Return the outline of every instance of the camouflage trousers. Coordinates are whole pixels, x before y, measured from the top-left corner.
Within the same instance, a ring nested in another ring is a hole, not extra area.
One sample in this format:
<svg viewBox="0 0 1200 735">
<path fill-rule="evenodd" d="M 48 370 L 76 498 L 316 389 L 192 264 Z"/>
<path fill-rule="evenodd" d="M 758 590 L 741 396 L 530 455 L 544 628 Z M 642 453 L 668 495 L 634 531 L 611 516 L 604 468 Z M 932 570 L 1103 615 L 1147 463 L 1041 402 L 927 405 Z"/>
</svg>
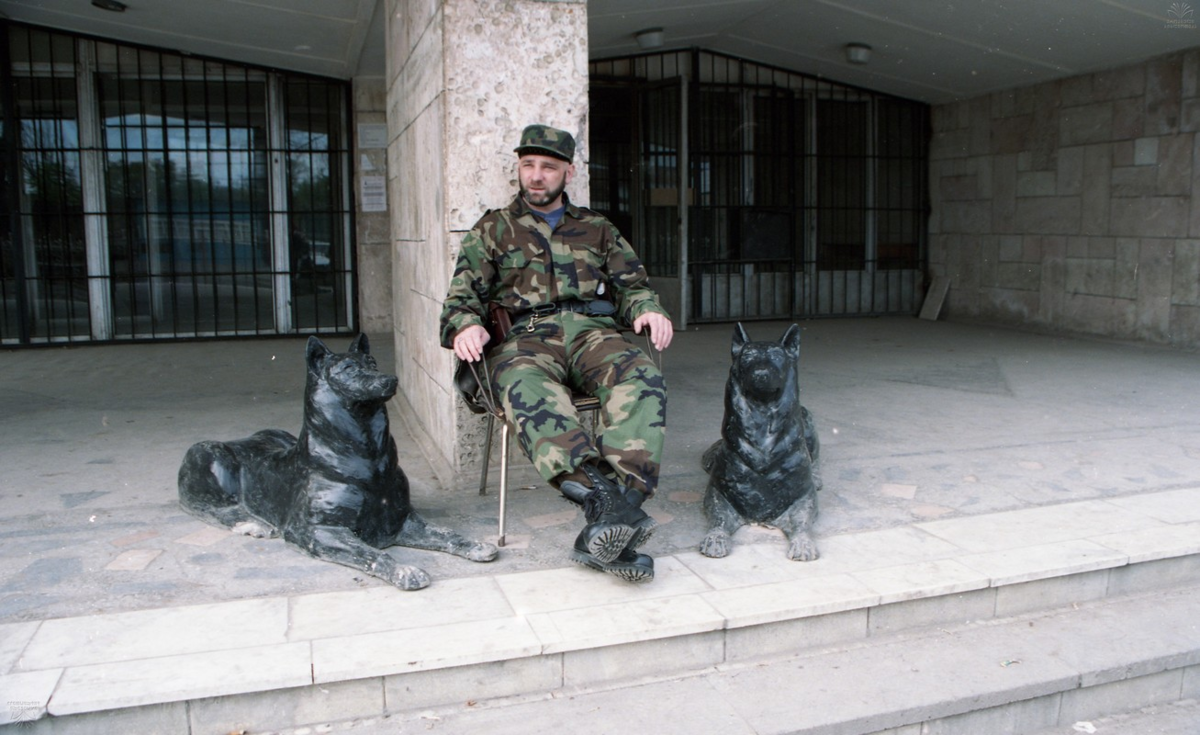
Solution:
<svg viewBox="0 0 1200 735">
<path fill-rule="evenodd" d="M 493 388 L 523 451 L 546 481 L 576 469 L 586 461 L 604 460 L 617 472 L 618 480 L 652 496 L 657 485 L 665 430 L 666 391 L 663 375 L 648 355 L 615 331 L 613 319 L 566 312 L 538 320 L 530 333 L 527 320 L 516 325 L 505 341 L 489 352 Z M 594 439 L 585 429 L 571 401 L 572 391 L 595 395 L 601 403 Z"/>
</svg>

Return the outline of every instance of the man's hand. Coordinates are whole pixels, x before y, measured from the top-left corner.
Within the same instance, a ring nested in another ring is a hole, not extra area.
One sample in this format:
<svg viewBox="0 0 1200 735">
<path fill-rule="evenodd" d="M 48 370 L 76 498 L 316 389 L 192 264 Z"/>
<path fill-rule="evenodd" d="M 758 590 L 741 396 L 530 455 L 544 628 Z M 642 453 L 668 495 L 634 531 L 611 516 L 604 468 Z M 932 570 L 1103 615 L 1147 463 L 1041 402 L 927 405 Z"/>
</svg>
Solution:
<svg viewBox="0 0 1200 735">
<path fill-rule="evenodd" d="M 634 333 L 641 334 L 644 328 L 649 328 L 651 341 L 656 350 L 663 351 L 668 347 L 673 338 L 673 326 L 670 320 L 663 314 L 651 311 L 644 313 L 635 319 L 632 325 Z"/>
<path fill-rule="evenodd" d="M 479 325 L 471 325 L 460 330 L 453 339 L 453 350 L 458 358 L 466 362 L 475 362 L 482 358 L 484 346 L 492 339 L 485 328 Z"/>
</svg>

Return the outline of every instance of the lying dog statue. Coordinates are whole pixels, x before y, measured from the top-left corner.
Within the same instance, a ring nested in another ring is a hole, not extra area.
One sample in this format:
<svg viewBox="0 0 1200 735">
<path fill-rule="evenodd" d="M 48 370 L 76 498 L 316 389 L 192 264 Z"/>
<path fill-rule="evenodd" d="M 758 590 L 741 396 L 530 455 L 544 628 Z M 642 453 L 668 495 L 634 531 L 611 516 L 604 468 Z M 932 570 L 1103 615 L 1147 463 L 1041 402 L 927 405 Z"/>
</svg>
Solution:
<svg viewBox="0 0 1200 735">
<path fill-rule="evenodd" d="M 178 486 L 182 508 L 206 521 L 257 536 L 281 537 L 311 556 L 353 567 L 408 591 L 429 585 L 429 576 L 417 567 L 402 565 L 382 549 L 394 545 L 448 552 L 478 562 L 492 561 L 499 553 L 495 545 L 470 541 L 453 532 L 427 524 L 410 505 L 408 480 L 398 464 L 385 404 L 397 391 L 397 377 L 378 371 L 365 335 L 359 335 L 345 354 L 334 354 L 317 337 L 310 337 L 306 348 L 307 372 L 303 425 L 298 438 L 282 430 L 268 429 L 234 442 L 202 441 L 188 449 L 179 471 Z"/>
<path fill-rule="evenodd" d="M 817 515 L 816 492 L 822 487 L 818 467 L 819 444 L 811 416 L 799 399 L 797 371 L 801 330 L 794 323 L 779 342 L 751 342 L 741 323 L 737 325 L 733 339 L 733 361 L 726 387 L 722 437 L 703 454 L 702 466 L 710 476 L 703 504 L 710 528 L 699 550 L 708 557 L 724 557 L 730 553 L 733 533 L 748 522 L 781 528 L 789 538 L 788 559 L 806 561 L 818 559 L 819 553 L 809 531 Z"/>
</svg>

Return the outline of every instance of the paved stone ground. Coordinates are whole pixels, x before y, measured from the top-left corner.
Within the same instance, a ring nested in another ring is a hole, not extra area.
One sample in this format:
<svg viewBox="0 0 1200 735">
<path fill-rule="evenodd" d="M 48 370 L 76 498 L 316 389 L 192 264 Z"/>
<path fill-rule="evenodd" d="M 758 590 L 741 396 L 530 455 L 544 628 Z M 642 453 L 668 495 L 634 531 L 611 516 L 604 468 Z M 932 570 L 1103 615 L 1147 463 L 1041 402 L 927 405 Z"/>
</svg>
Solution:
<svg viewBox="0 0 1200 735">
<path fill-rule="evenodd" d="M 1148 706 L 1139 710 L 1037 731 L 1026 735 L 1077 735 L 1081 733 L 1097 735 L 1197 735 L 1200 731 L 1200 700 L 1183 700 L 1175 703 Z M 436 715 L 429 713 L 422 719 L 376 718 L 317 724 L 299 728 L 277 731 L 276 735 L 322 735 L 326 733 L 349 733 L 353 735 L 395 735 L 425 732 L 438 729 Z M 562 725 L 556 722 L 530 722 L 530 732 L 542 732 Z M 459 730 L 460 735 L 471 735 L 471 730 Z"/>
<path fill-rule="evenodd" d="M 303 339 L 0 350 L 0 622 L 6 622 L 381 585 L 347 568 L 310 559 L 279 541 L 234 536 L 183 514 L 176 501 L 175 474 L 185 449 L 198 439 L 236 439 L 270 426 L 297 432 L 302 414 Z M 1096 497 L 1113 497 L 1194 485 L 1200 474 L 1200 375 L 1196 354 L 1131 344 L 1048 336 L 979 326 L 890 318 L 803 322 L 802 392 L 820 430 L 824 479 L 817 537 Z M 721 324 L 681 333 L 663 359 L 670 389 L 668 448 L 661 491 L 648 508 L 664 525 L 646 549 L 654 555 L 695 548 L 705 530 L 700 504 L 705 482 L 698 458 L 719 433 L 731 327 Z M 394 555 L 427 568 L 435 579 L 569 566 L 564 557 L 581 523 L 577 512 L 540 483 L 527 483 L 510 501 L 511 544 L 494 564 L 478 565 L 445 555 L 396 549 Z M 414 504 L 430 519 L 481 539 L 494 534 L 496 499 L 479 497 L 473 483 L 443 489 L 403 427 L 393 420 L 402 465 L 412 481 Z M 752 338 L 778 339 L 786 323 L 748 324 Z M 387 337 L 372 340 L 383 365 L 395 364 Z M 781 534 L 749 527 L 741 535 L 774 539 L 784 553 Z"/>
<path fill-rule="evenodd" d="M 1172 703 L 1149 706 L 1132 712 L 1118 714 L 1088 721 L 1082 721 L 1066 726 L 1038 731 L 1028 735 L 1076 735 L 1080 733 L 1094 733 L 1098 735 L 1195 735 L 1200 732 L 1200 701 L 1190 699 Z"/>
</svg>

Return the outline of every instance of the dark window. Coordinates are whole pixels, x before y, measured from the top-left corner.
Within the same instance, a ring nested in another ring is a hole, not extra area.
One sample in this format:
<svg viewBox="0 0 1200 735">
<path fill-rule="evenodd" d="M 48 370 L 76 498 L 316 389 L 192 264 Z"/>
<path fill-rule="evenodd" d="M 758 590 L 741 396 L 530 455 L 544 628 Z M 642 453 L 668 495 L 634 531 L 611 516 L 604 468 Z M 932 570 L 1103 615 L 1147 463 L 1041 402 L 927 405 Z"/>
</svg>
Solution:
<svg viewBox="0 0 1200 735">
<path fill-rule="evenodd" d="M 818 100 L 816 117 L 817 135 L 817 267 L 823 270 L 862 270 L 866 263 L 866 248 L 868 145 L 867 128 L 869 107 L 864 103 L 829 100 Z"/>
<path fill-rule="evenodd" d="M 347 324 L 349 317 L 347 311 L 352 297 L 347 276 L 350 270 L 348 241 L 346 186 L 341 160 L 345 153 L 341 94 L 342 84 L 297 78 L 287 84 L 287 113 L 289 256 L 291 260 L 294 318 L 296 326 L 303 330 L 320 330 Z"/>
<path fill-rule="evenodd" d="M 593 81 L 592 109 L 595 121 L 623 90 L 624 104 L 642 110 L 629 140 L 606 139 L 604 162 L 620 160 L 620 145 L 636 150 L 642 170 L 640 192 L 626 200 L 612 195 L 614 176 L 594 169 L 592 196 L 640 226 L 638 247 L 654 252 L 659 243 L 671 242 L 671 259 L 662 259 L 662 267 L 674 276 L 681 216 L 686 222 L 687 292 L 689 318 L 701 321 L 848 314 L 913 313 L 922 295 L 927 191 L 928 106 L 703 50 L 688 50 L 592 62 L 592 75 L 604 77 L 602 94 Z M 689 196 L 679 197 L 678 167 L 686 155 Z M 688 70 L 687 96 L 667 96 L 662 90 L 679 87 L 680 70 Z"/>
<path fill-rule="evenodd" d="M 882 99 L 878 105 L 878 143 L 876 192 L 877 242 L 877 262 L 880 269 L 910 269 L 920 267 L 920 250 L 925 214 L 924 197 L 927 161 L 924 108 Z"/>
<path fill-rule="evenodd" d="M 6 108 L 5 122 L 15 121 L 19 135 L 5 135 L 6 161 L 20 161 L 16 191 L 6 191 L 7 212 L 2 255 L 3 341 L 142 339 L 348 331 L 354 327 L 345 84 L 119 44 L 84 39 L 13 24 L 6 27 L 9 52 L 5 72 L 12 80 L 13 100 Z"/>
<path fill-rule="evenodd" d="M 269 332 L 274 329 L 272 246 L 269 205 L 266 74 L 148 51 L 99 44 L 99 96 L 105 152 L 107 231 L 116 337 L 127 337 Z"/>
<path fill-rule="evenodd" d="M 5 116 L 16 125 L 6 126 L 5 144 L 14 148 L 18 171 L 6 183 L 14 189 L 5 202 L 16 209 L 16 216 L 9 216 L 9 230 L 5 232 L 4 339 L 15 338 L 26 328 L 29 339 L 43 340 L 88 337 L 91 328 L 84 228 L 78 103 L 75 80 L 75 48 L 68 38 L 32 29 L 19 29 L 9 38 L 12 61 L 13 114 Z M 21 309 L 30 317 L 21 325 Z M 19 267 L 24 279 L 15 278 Z"/>
</svg>

